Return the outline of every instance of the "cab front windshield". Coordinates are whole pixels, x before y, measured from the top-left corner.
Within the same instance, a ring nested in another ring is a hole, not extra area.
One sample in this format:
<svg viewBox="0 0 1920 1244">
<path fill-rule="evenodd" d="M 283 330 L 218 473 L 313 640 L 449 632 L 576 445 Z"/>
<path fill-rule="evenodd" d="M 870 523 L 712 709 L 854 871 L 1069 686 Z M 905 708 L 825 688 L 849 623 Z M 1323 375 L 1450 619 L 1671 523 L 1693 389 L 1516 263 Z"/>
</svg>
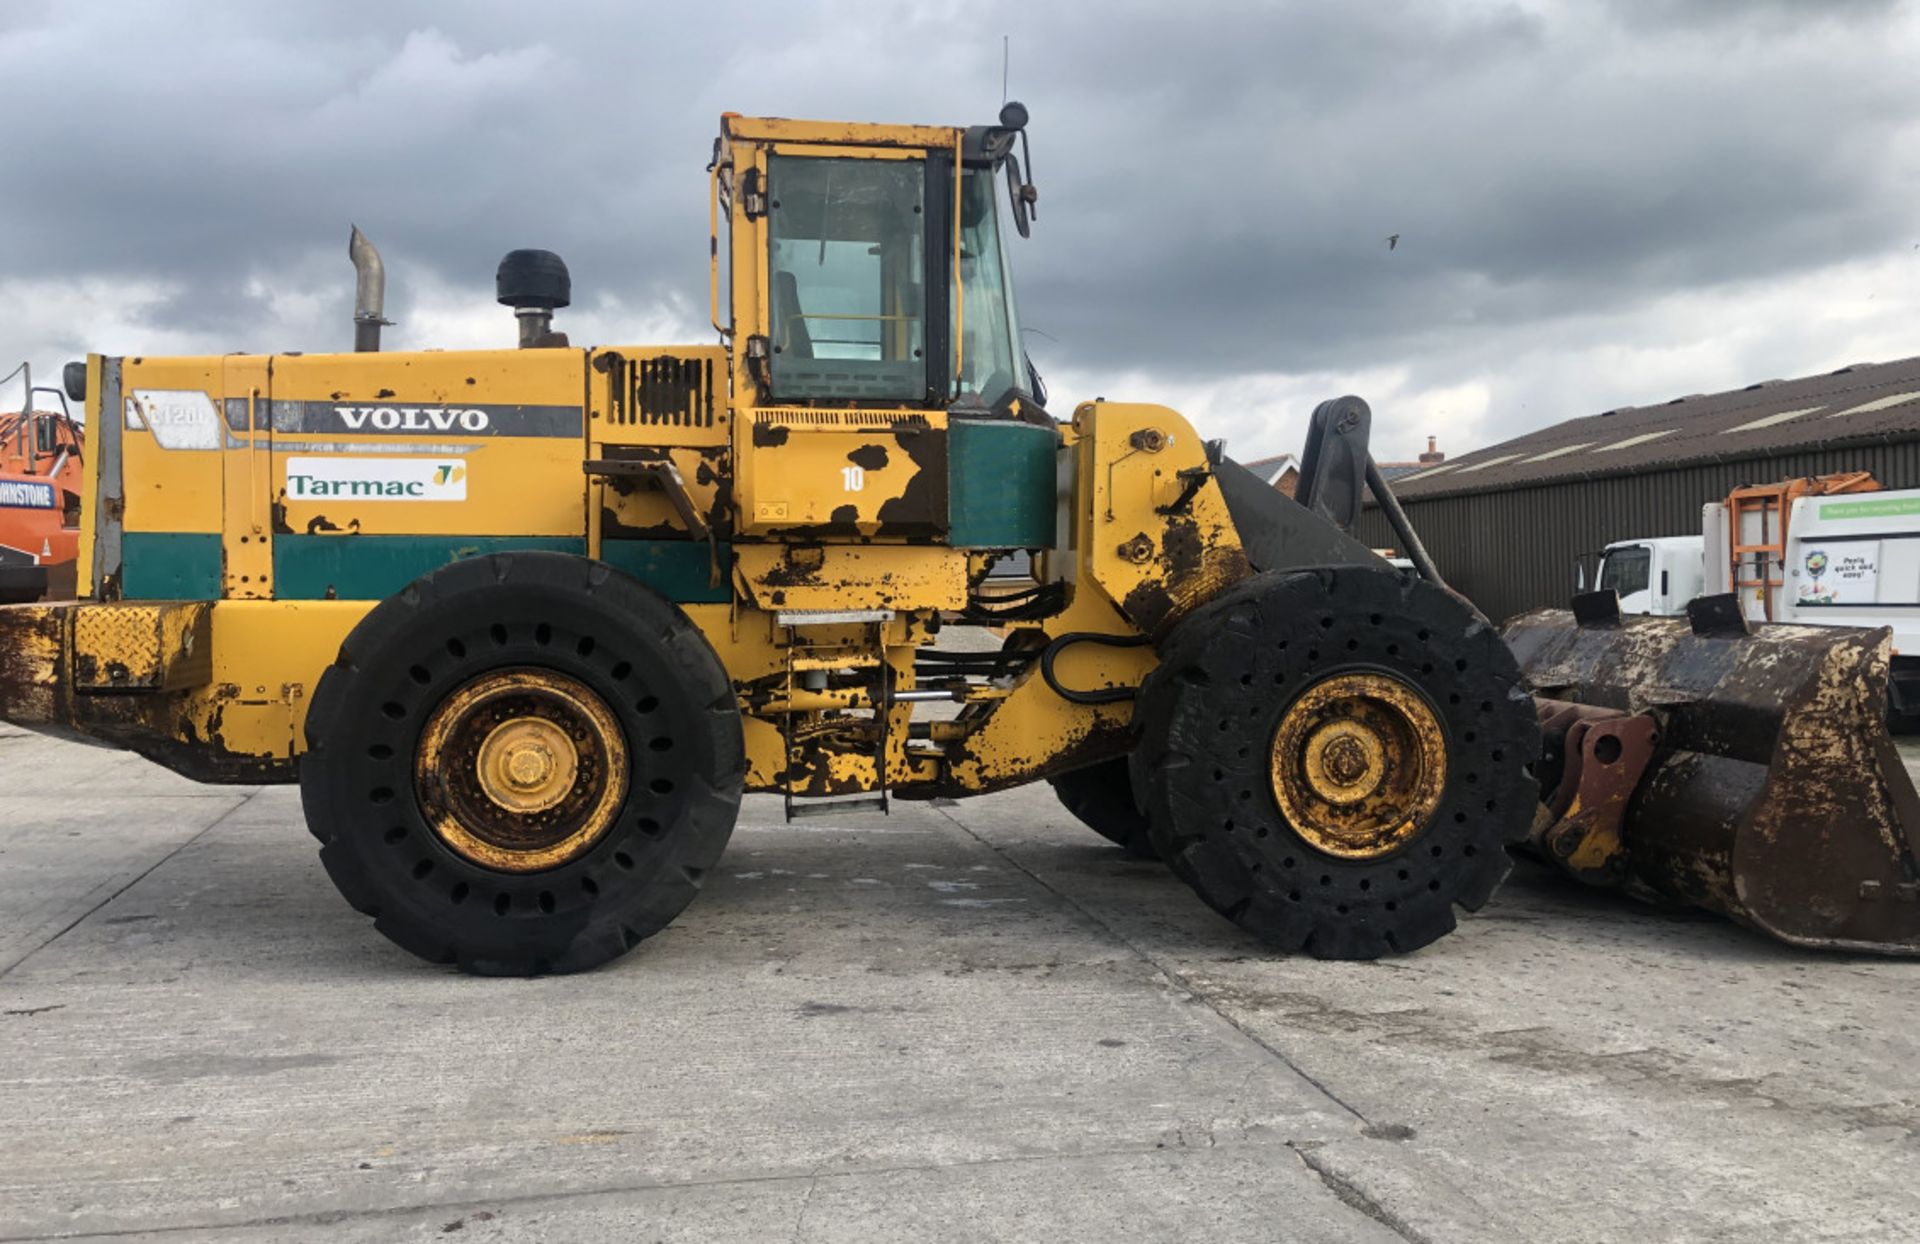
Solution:
<svg viewBox="0 0 1920 1244">
<path fill-rule="evenodd" d="M 961 295 L 956 322 L 961 341 L 961 363 L 957 386 L 958 396 L 974 396 L 990 404 L 1022 384 L 1024 359 L 1007 251 L 996 208 L 996 178 L 992 170 L 978 169 L 966 172 L 961 189 L 960 274 Z"/>
<path fill-rule="evenodd" d="M 1621 598 L 1647 589 L 1650 579 L 1651 550 L 1643 545 L 1611 550 L 1606 554 L 1599 578 L 1599 590 L 1613 590 Z"/>
</svg>

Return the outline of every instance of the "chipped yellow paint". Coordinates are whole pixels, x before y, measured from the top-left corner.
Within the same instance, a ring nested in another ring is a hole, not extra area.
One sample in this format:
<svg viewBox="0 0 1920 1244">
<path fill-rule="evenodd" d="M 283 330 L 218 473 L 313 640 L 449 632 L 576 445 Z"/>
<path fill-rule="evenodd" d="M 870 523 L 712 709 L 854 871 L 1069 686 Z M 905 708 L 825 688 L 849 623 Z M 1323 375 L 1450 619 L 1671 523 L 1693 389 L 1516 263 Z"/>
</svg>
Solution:
<svg viewBox="0 0 1920 1244">
<path fill-rule="evenodd" d="M 935 546 L 895 546 L 832 544 L 737 544 L 735 548 L 737 576 L 743 595 L 757 608 L 765 611 L 869 609 L 920 610 L 960 610 L 966 606 L 966 552 Z"/>
<path fill-rule="evenodd" d="M 1251 573 L 1222 492 L 1208 476 L 1174 513 L 1188 485 L 1181 472 L 1207 472 L 1204 443 L 1182 416 L 1162 406 L 1088 402 L 1077 409 L 1074 422 L 1080 482 L 1075 501 L 1075 542 L 1093 578 L 1143 631 L 1158 637 L 1188 612 Z"/>
<path fill-rule="evenodd" d="M 928 536 L 926 527 L 896 536 L 888 530 L 886 506 L 901 503 L 914 483 L 931 496 L 926 513 L 943 512 L 947 486 L 944 441 L 947 419 L 944 411 L 802 409 L 787 407 L 758 407 L 742 422 L 736 484 L 741 503 L 740 532 L 777 538 L 786 530 L 821 526 L 837 538 L 852 535 L 884 539 Z M 914 460 L 914 452 L 930 457 L 924 465 Z"/>
</svg>

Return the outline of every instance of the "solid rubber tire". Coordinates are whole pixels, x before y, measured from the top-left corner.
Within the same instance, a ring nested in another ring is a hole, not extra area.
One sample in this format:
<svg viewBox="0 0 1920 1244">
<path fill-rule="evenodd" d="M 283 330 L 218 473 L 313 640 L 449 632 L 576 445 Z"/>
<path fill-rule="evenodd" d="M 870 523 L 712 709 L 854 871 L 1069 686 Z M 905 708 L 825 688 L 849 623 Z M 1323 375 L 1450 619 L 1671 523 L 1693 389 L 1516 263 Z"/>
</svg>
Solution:
<svg viewBox="0 0 1920 1244">
<path fill-rule="evenodd" d="M 697 894 L 704 874 L 719 861 L 737 817 L 746 770 L 740 718 L 726 670 L 704 636 L 679 608 L 625 574 L 585 557 L 549 552 L 515 552 L 459 561 L 432 572 L 376 606 L 353 630 L 317 685 L 306 723 L 308 749 L 300 765 L 302 804 L 324 866 L 342 895 L 389 939 L 422 958 L 486 976 L 585 971 L 615 958 L 666 926 Z M 428 827 L 416 803 L 413 756 L 424 720 L 447 694 L 483 672 L 513 667 L 549 668 L 583 682 L 607 703 L 625 736 L 631 772 L 626 796 L 610 828 L 583 854 L 555 868 L 524 874 L 486 868 L 455 852 Z"/>
<path fill-rule="evenodd" d="M 1334 959 L 1366 959 L 1418 949 L 1455 928 L 1454 907 L 1478 910 L 1512 868 L 1509 849 L 1526 838 L 1538 796 L 1530 766 L 1538 754 L 1540 731 L 1516 663 L 1493 628 L 1450 593 L 1405 573 L 1368 567 L 1341 567 L 1254 575 L 1181 621 L 1165 643 L 1135 707 L 1142 738 L 1130 766 L 1134 791 L 1162 857 L 1213 908 L 1272 947 Z M 1286 822 L 1272 793 L 1269 750 L 1275 726 L 1291 701 L 1315 681 L 1346 670 L 1392 673 L 1424 694 L 1445 735 L 1448 772 L 1442 800 L 1409 841 L 1390 854 L 1371 860 L 1342 859 L 1318 851 Z"/>
</svg>

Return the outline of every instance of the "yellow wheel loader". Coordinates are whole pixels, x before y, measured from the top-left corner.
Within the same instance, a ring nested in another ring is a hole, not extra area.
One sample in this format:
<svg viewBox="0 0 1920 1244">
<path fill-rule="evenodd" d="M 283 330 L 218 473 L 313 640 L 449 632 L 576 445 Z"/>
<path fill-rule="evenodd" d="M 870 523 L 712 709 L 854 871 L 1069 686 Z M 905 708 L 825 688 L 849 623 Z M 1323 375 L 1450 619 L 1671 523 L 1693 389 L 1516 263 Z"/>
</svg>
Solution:
<svg viewBox="0 0 1920 1244">
<path fill-rule="evenodd" d="M 498 268 L 497 295 L 519 318 L 517 350 L 381 352 L 384 269 L 358 231 L 354 353 L 90 358 L 66 376 L 91 416 L 78 603 L 0 608 L 0 718 L 133 750 L 202 782 L 299 782 L 305 816 L 335 885 L 387 937 L 424 958 L 484 973 L 574 972 L 613 959 L 674 919 L 721 857 L 745 791 L 779 794 L 790 818 L 888 807 L 890 799 L 961 798 L 1048 779 L 1070 811 L 1138 856 L 1160 856 L 1214 908 L 1274 948 L 1361 959 L 1426 946 L 1489 897 L 1528 840 L 1579 876 L 1625 886 L 1660 829 L 1670 743 L 1711 759 L 1728 735 L 1679 730 L 1657 677 L 1609 703 L 1585 653 L 1633 629 L 1584 619 L 1534 625 L 1588 645 L 1569 655 L 1539 706 L 1509 646 L 1441 580 L 1367 456 L 1368 408 L 1348 397 L 1315 411 L 1297 501 L 1274 492 L 1165 407 L 1093 401 L 1056 420 L 1021 344 L 1008 234 L 1027 235 L 1036 210 L 1024 109 L 1013 103 L 988 127 L 883 126 L 724 116 L 709 169 L 712 345 L 572 346 L 552 319 L 572 298 L 567 267 L 548 251 L 512 251 Z M 1904 822 L 1884 817 L 1878 905 L 1909 916 L 1878 948 L 1914 949 L 1913 870 Z M 1396 571 L 1349 535 L 1367 490 L 1386 508 L 1419 573 Z M 1740 761 L 1765 772 L 1761 708 Z"/>
</svg>

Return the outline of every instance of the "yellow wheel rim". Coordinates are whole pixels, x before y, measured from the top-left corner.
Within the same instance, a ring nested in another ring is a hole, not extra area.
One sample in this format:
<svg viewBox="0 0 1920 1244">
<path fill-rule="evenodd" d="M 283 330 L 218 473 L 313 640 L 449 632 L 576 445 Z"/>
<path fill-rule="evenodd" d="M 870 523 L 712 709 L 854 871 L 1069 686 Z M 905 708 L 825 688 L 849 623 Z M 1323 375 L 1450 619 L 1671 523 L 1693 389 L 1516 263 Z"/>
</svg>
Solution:
<svg viewBox="0 0 1920 1244">
<path fill-rule="evenodd" d="M 415 785 L 419 806 L 433 832 L 453 851 L 474 863 L 502 871 L 525 873 L 555 868 L 584 854 L 608 832 L 626 796 L 629 768 L 626 738 L 607 704 L 581 681 L 551 670 L 513 669 L 483 674 L 454 691 L 429 716 L 415 754 Z"/>
<path fill-rule="evenodd" d="M 1397 850 L 1418 833 L 1440 802 L 1446 782 L 1446 739 L 1434 710 L 1414 688 L 1392 676 L 1372 673 L 1335 674 L 1311 686 L 1294 701 L 1275 728 L 1270 751 L 1271 784 L 1281 814 L 1310 846 L 1332 857 L 1361 860 L 1378 858 Z"/>
</svg>

